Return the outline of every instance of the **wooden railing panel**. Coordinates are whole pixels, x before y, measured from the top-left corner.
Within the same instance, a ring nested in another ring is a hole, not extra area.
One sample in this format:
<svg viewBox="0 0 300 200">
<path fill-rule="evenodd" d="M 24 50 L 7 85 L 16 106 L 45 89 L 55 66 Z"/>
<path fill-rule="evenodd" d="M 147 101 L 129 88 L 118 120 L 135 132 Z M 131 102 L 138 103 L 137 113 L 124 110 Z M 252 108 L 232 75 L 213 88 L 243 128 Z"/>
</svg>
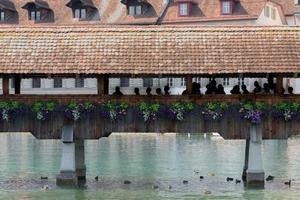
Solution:
<svg viewBox="0 0 300 200">
<path fill-rule="evenodd" d="M 218 132 L 226 139 L 244 139 L 248 137 L 250 125 L 241 120 L 237 111 L 228 113 L 220 120 L 215 121 L 204 119 L 200 112 L 196 110 L 188 114 L 182 122 L 177 121 L 164 118 L 154 121 L 145 123 L 142 118 L 138 117 L 134 109 L 129 109 L 127 115 L 123 118 L 115 122 L 101 118 L 100 113 L 96 112 L 86 118 L 74 123 L 74 128 L 75 138 L 80 139 L 97 139 L 107 136 L 113 132 L 151 132 L 164 133 L 168 132 L 183 133 L 197 133 Z M 155 102 L 168 104 L 180 101 L 191 102 L 202 104 L 207 102 L 218 101 L 233 103 L 237 103 L 246 100 L 262 101 L 272 104 L 280 102 L 300 102 L 300 95 L 295 95 L 291 96 L 251 95 L 244 96 L 226 95 L 194 96 L 155 96 L 151 97 L 139 96 L 125 96 L 119 97 L 90 95 L 7 95 L 5 96 L 0 96 L 0 100 L 16 100 L 25 103 L 31 103 L 42 100 L 52 100 L 61 103 L 68 103 L 71 101 L 80 102 L 84 101 L 101 102 L 114 101 L 127 102 L 132 105 L 142 102 Z M 0 132 L 30 132 L 36 137 L 40 139 L 60 139 L 63 125 L 65 120 L 62 114 L 56 114 L 46 121 L 39 121 L 29 114 L 25 116 L 17 116 L 8 122 L 0 121 Z M 282 120 L 274 120 L 272 116 L 268 116 L 263 123 L 263 137 L 266 139 L 286 139 L 292 135 L 296 135 L 300 133 L 300 123 L 297 121 L 285 122 Z"/>
</svg>

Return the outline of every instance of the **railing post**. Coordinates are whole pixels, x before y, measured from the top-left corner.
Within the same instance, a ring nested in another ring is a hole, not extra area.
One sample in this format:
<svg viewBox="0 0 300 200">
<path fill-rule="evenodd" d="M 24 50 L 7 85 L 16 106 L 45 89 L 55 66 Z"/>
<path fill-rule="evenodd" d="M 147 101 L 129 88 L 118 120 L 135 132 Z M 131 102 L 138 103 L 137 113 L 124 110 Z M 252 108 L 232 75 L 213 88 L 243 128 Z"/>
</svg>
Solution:
<svg viewBox="0 0 300 200">
<path fill-rule="evenodd" d="M 15 93 L 16 94 L 20 94 L 21 90 L 21 77 L 18 75 L 17 74 L 14 78 Z"/>
<path fill-rule="evenodd" d="M 101 95 L 107 95 L 109 92 L 109 76 L 107 75 L 101 75 L 103 76 L 98 76 L 97 79 L 97 89 L 98 93 L 96 94 Z"/>
<path fill-rule="evenodd" d="M 9 77 L 6 75 L 5 74 L 2 78 L 2 85 L 3 95 L 8 95 L 9 93 Z"/>
<path fill-rule="evenodd" d="M 187 79 L 186 88 L 187 94 L 191 94 L 192 92 L 192 82 L 193 84 L 192 78 L 194 77 L 190 76 L 187 76 L 186 79 Z"/>
</svg>

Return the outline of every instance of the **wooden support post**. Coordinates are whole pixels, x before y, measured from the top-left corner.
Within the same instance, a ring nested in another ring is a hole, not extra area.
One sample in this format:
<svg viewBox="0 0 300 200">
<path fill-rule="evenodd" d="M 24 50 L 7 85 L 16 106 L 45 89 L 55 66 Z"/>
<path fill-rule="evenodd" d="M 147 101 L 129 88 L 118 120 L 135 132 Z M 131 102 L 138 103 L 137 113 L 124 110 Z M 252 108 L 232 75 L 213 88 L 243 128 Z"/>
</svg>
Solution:
<svg viewBox="0 0 300 200">
<path fill-rule="evenodd" d="M 109 76 L 105 75 L 101 76 L 100 75 L 97 79 L 97 85 L 98 95 L 107 95 L 109 92 Z"/>
<path fill-rule="evenodd" d="M 9 93 L 9 77 L 7 76 L 3 76 L 2 79 L 2 87 L 3 95 L 8 95 Z"/>
<path fill-rule="evenodd" d="M 282 95 L 283 81 L 283 77 L 281 76 L 276 76 L 276 92 L 275 93 L 279 95 Z"/>
<path fill-rule="evenodd" d="M 16 94 L 20 94 L 21 90 L 21 77 L 18 75 L 17 74 L 14 78 L 15 93 Z"/>
<path fill-rule="evenodd" d="M 186 79 L 187 79 L 186 88 L 187 94 L 191 94 L 192 92 L 192 86 L 193 82 L 192 78 L 194 77 L 190 76 L 187 76 Z"/>
</svg>

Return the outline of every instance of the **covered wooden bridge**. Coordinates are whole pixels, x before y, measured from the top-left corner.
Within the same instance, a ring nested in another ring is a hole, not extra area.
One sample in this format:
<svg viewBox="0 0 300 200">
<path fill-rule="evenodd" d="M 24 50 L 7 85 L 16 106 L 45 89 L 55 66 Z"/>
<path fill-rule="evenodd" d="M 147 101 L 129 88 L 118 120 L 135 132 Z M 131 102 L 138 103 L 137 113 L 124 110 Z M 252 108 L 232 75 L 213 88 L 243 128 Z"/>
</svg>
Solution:
<svg viewBox="0 0 300 200">
<path fill-rule="evenodd" d="M 2 83 L 3 93 L 0 100 L 14 100 L 29 104 L 39 101 L 55 101 L 61 104 L 87 101 L 101 103 L 110 101 L 119 102 L 126 102 L 132 105 L 136 105 L 142 102 L 168 104 L 176 102 L 192 102 L 200 105 L 207 102 L 217 102 L 238 103 L 245 100 L 260 101 L 270 104 L 275 104 L 279 102 L 294 102 L 300 100 L 299 95 L 287 96 L 281 95 L 282 81 L 284 77 L 298 77 L 300 70 L 300 29 L 295 27 L 157 27 L 42 27 L 33 29 L 24 27 L 14 28 L 1 28 L 0 33 L 0 56 L 1 60 L 0 73 L 3 79 Z M 209 95 L 201 96 L 197 95 L 175 96 L 108 96 L 109 77 L 187 77 L 187 92 L 191 94 L 193 77 L 208 77 L 212 78 L 221 77 L 273 77 L 277 85 L 277 91 L 272 95 Z M 242 139 L 247 137 L 248 131 L 244 128 L 250 125 L 240 121 L 238 114 L 231 113 L 218 122 L 206 120 L 201 116 L 187 114 L 186 119 L 180 122 L 174 121 L 162 118 L 152 123 L 144 123 L 134 112 L 129 110 L 127 116 L 116 122 L 104 121 L 96 111 L 93 116 L 75 123 L 74 137 L 80 139 L 96 139 L 114 132 L 182 132 L 187 133 L 212 132 L 218 132 L 226 139 Z M 35 77 L 44 78 L 67 77 L 89 77 L 98 79 L 98 95 L 29 95 L 21 94 L 21 79 Z M 2 120 L 0 127 L 0 131 L 28 131 L 38 138 L 43 139 L 60 139 L 65 116 L 53 114 L 48 121 L 40 121 L 18 115 L 22 120 L 15 118 L 6 122 Z M 291 135 L 299 134 L 300 128 L 297 122 L 275 122 L 271 116 L 267 116 L 263 123 L 263 138 L 286 138 Z M 15 94 L 9 94 L 9 78 L 14 80 Z"/>
<path fill-rule="evenodd" d="M 61 173 L 58 178 L 58 183 L 74 182 L 74 169 L 77 173 L 77 177 L 85 177 L 84 155 L 82 152 L 84 139 L 97 139 L 108 135 L 112 132 L 169 132 L 186 133 L 219 132 L 225 139 L 247 139 L 245 170 L 249 182 L 263 180 L 264 175 L 261 163 L 261 155 L 260 144 L 262 137 L 266 139 L 286 139 L 291 135 L 300 134 L 300 127 L 297 120 L 279 121 L 274 119 L 271 113 L 265 113 L 264 120 L 259 124 L 254 125 L 245 120 L 241 120 L 239 111 L 224 112 L 222 117 L 217 120 L 207 119 L 202 111 L 195 109 L 185 113 L 181 120 L 164 117 L 148 121 L 140 117 L 133 106 L 140 105 L 140 103 L 159 104 L 167 106 L 179 102 L 191 103 L 201 105 L 209 102 L 235 104 L 246 101 L 257 102 L 263 102 L 269 105 L 285 102 L 291 103 L 300 102 L 300 95 L 285 96 L 281 94 L 283 78 L 288 77 L 298 78 L 300 71 L 300 27 L 294 27 L 155 27 L 91 27 L 50 27 L 28 28 L 24 27 L 12 28 L 7 27 L 0 30 L 0 71 L 3 93 L 0 97 L 0 101 L 13 105 L 12 101 L 27 104 L 52 101 L 59 104 L 80 103 L 89 101 L 95 104 L 104 104 L 110 102 L 128 104 L 125 115 L 117 119 L 103 119 L 95 107 L 91 109 L 95 111 L 77 120 L 66 119 L 66 115 L 56 112 L 51 113 L 46 120 L 38 120 L 27 112 L 17 112 L 7 118 L 7 111 L 14 111 L 11 107 L 0 106 L 2 117 L 0 125 L 0 131 L 30 132 L 39 139 L 58 139 L 63 138 L 64 144 Z M 108 96 L 109 77 L 159 77 L 187 77 L 187 96 Z M 253 77 L 258 78 L 273 77 L 276 83 L 275 95 L 192 95 L 192 77 Z M 67 77 L 84 77 L 97 78 L 98 95 L 26 95 L 21 93 L 21 80 L 34 77 L 44 78 Z M 15 94 L 9 94 L 9 79 L 14 79 Z M 76 159 L 69 159 L 69 155 L 76 155 Z M 75 146 L 73 139 L 77 141 Z"/>
</svg>

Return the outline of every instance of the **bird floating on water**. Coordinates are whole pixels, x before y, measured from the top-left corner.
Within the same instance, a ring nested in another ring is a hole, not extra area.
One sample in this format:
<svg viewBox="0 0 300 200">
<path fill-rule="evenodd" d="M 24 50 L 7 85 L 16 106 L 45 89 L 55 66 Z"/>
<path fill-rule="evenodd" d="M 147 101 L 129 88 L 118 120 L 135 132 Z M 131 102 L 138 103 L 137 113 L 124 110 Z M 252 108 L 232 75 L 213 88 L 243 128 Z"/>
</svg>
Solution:
<svg viewBox="0 0 300 200">
<path fill-rule="evenodd" d="M 269 181 L 274 180 L 274 176 L 269 175 L 266 179 L 266 181 Z"/>
<path fill-rule="evenodd" d="M 288 181 L 284 183 L 284 184 L 289 186 L 290 188 L 291 184 L 291 180 Z"/>
</svg>

